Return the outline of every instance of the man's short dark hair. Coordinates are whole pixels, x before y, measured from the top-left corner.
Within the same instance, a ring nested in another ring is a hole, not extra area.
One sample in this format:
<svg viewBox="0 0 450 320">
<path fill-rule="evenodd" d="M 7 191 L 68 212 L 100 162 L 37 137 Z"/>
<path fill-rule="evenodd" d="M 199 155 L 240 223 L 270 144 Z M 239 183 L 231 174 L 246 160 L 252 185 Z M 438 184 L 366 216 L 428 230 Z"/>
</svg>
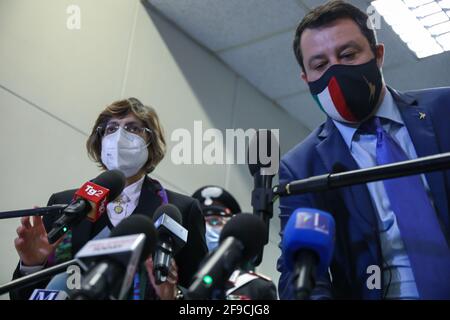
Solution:
<svg viewBox="0 0 450 320">
<path fill-rule="evenodd" d="M 305 29 L 314 29 L 323 27 L 339 19 L 346 18 L 352 19 L 358 26 L 363 34 L 367 39 L 373 52 L 376 56 L 376 46 L 377 42 L 375 30 L 368 27 L 369 16 L 358 8 L 353 5 L 340 0 L 333 0 L 323 5 L 316 7 L 305 16 L 297 27 L 293 44 L 294 53 L 303 71 L 305 71 L 305 67 L 303 61 L 303 57 L 300 45 L 301 36 Z"/>
</svg>

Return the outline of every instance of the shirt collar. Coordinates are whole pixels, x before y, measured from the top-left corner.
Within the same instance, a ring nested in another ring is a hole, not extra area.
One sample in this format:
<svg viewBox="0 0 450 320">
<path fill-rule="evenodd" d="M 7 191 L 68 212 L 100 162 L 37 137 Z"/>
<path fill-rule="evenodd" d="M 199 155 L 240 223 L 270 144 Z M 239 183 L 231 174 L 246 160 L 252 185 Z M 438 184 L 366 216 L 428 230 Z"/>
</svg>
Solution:
<svg viewBox="0 0 450 320">
<path fill-rule="evenodd" d="M 386 92 L 382 102 L 375 115 L 375 116 L 383 118 L 399 124 L 404 125 L 400 112 L 397 107 L 394 100 L 392 95 L 388 89 L 384 90 Z M 355 134 L 360 124 L 352 124 L 344 123 L 334 120 L 332 120 L 335 125 L 341 134 L 347 146 L 351 149 L 351 145 Z"/>
<path fill-rule="evenodd" d="M 139 198 L 145 176 L 145 174 L 142 178 L 128 186 L 123 189 L 121 196 L 125 195 L 129 200 L 133 201 Z"/>
</svg>

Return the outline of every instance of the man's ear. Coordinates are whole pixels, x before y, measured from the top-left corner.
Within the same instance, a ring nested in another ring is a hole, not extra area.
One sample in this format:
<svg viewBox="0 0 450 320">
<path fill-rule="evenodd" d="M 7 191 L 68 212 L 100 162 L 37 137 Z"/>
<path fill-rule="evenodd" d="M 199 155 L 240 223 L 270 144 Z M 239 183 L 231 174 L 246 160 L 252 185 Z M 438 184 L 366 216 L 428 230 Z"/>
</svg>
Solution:
<svg viewBox="0 0 450 320">
<path fill-rule="evenodd" d="M 306 74 L 303 70 L 301 73 L 301 77 L 303 81 L 307 84 L 308 84 L 308 79 Z"/>
<path fill-rule="evenodd" d="M 376 45 L 376 56 L 377 64 L 380 69 L 382 68 L 384 63 L 384 59 L 385 47 L 383 43 L 380 43 Z"/>
</svg>

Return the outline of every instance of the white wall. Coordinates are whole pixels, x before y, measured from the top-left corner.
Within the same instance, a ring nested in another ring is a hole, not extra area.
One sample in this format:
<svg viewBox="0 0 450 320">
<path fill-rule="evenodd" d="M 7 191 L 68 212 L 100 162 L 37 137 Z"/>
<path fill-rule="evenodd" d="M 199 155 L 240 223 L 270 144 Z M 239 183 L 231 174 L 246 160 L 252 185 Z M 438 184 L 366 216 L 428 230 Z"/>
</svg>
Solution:
<svg viewBox="0 0 450 320">
<path fill-rule="evenodd" d="M 251 211 L 250 200 L 252 180 L 245 165 L 174 165 L 170 160 L 170 133 L 177 128 L 186 128 L 192 132 L 193 120 L 202 120 L 204 129 L 211 128 L 280 128 L 282 153 L 305 137 L 308 131 L 290 116 L 258 92 L 244 80 L 231 71 L 215 57 L 157 15 L 149 11 L 137 0 L 43 0 L 37 1 L 15 0 L 0 0 L 0 137 L 2 178 L 0 182 L 0 211 L 29 208 L 35 205 L 45 205 L 51 193 L 65 189 L 78 187 L 85 181 L 97 175 L 99 169 L 87 157 L 84 143 L 93 123 L 100 110 L 113 101 L 123 97 L 135 96 L 156 108 L 165 129 L 169 143 L 168 154 L 155 172 L 156 177 L 173 190 L 189 194 L 204 184 L 221 184 L 235 195 L 245 211 Z M 18 259 L 13 243 L 18 220 L 0 220 L 0 284 L 9 281 Z M 277 280 L 279 275 L 275 271 L 279 225 L 276 208 L 270 238 L 260 270 Z M 66 28 L 67 7 L 74 4 L 81 8 L 81 30 L 70 30 Z"/>
</svg>

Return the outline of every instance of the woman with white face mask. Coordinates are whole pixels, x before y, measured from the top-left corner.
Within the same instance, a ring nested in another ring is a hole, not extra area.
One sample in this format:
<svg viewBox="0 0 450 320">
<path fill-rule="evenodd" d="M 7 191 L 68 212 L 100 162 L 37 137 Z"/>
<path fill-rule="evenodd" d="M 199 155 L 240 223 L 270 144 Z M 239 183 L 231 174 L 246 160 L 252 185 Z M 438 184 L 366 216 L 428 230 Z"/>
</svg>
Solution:
<svg viewBox="0 0 450 320">
<path fill-rule="evenodd" d="M 126 187 L 144 177 L 145 174 L 152 172 L 159 163 L 164 157 L 166 144 L 158 116 L 153 108 L 144 105 L 134 97 L 129 99 L 116 102 L 105 109 L 99 116 L 95 123 L 91 134 L 87 142 L 87 148 L 89 156 L 99 164 L 104 169 L 112 170 L 117 169 L 123 172 L 127 179 Z"/>
<path fill-rule="evenodd" d="M 119 170 L 126 176 L 126 185 L 119 197 L 107 204 L 107 211 L 95 222 L 84 221 L 76 226 L 54 245 L 47 243 L 47 232 L 56 218 L 47 216 L 43 219 L 34 217 L 32 226 L 29 217 L 22 219 L 22 225 L 17 229 L 18 237 L 15 244 L 20 258 L 20 262 L 14 274 L 15 278 L 70 259 L 90 240 L 107 237 L 110 231 L 123 219 L 133 214 L 142 214 L 152 218 L 154 212 L 159 206 L 170 203 L 178 208 L 182 216 L 182 224 L 188 231 L 187 243 L 172 259 L 167 281 L 157 286 L 153 275 L 153 262 L 150 257 L 135 276 L 129 298 L 138 300 L 145 299 L 174 299 L 180 292 L 180 288 L 188 287 L 190 280 L 196 272 L 201 261 L 207 252 L 204 220 L 198 202 L 191 198 L 166 189 L 155 179 L 148 176 L 156 167 L 165 155 L 165 140 L 158 116 L 153 108 L 144 105 L 136 98 L 117 101 L 106 107 L 97 118 L 86 144 L 89 156 L 104 170 Z M 53 194 L 47 205 L 58 203 L 71 203 L 76 189 Z M 28 299 L 34 287 L 29 287 L 11 292 L 12 299 Z M 46 284 L 41 282 L 35 288 L 45 288 Z"/>
</svg>

